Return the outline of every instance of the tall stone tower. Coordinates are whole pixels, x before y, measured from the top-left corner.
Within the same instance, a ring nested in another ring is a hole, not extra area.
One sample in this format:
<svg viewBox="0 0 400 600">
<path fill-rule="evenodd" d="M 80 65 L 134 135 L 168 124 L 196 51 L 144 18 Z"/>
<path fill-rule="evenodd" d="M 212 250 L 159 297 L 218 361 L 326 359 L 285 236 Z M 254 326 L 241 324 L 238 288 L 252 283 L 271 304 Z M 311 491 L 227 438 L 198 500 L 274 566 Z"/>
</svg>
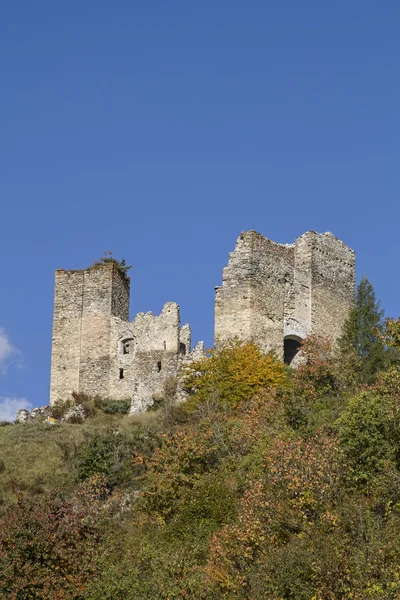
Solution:
<svg viewBox="0 0 400 600">
<path fill-rule="evenodd" d="M 222 286 L 216 287 L 215 316 L 215 346 L 220 347 L 235 337 L 244 340 L 254 340 L 264 351 L 273 350 L 288 363 L 293 359 L 302 340 L 312 332 L 335 341 L 339 337 L 344 322 L 354 299 L 355 273 L 355 256 L 352 250 L 330 233 L 319 234 L 311 230 L 298 238 L 294 244 L 283 245 L 270 241 L 253 230 L 241 234 L 237 241 L 235 249 L 230 255 L 228 265 L 224 268 Z"/>
<path fill-rule="evenodd" d="M 130 279 L 113 263 L 95 264 L 84 270 L 73 271 L 57 270 L 55 277 L 55 289 L 50 398 L 50 403 L 69 399 L 73 392 L 83 392 L 92 397 L 96 395 L 116 400 L 131 399 L 131 412 L 138 412 L 152 405 L 155 398 L 161 396 L 166 378 L 176 377 L 184 365 L 202 355 L 202 342 L 191 353 L 191 332 L 188 324 L 180 326 L 180 308 L 175 302 L 167 302 L 158 316 L 150 312 L 137 314 L 133 321 L 129 321 L 129 307 Z"/>
<path fill-rule="evenodd" d="M 111 361 L 110 348 L 113 317 L 117 317 L 125 321 L 129 319 L 129 301 L 130 281 L 128 277 L 121 273 L 114 263 L 107 263 L 92 266 L 85 270 L 69 271 L 57 270 L 55 276 L 55 288 L 52 351 L 50 403 L 69 397 L 74 390 L 94 394 L 106 395 L 109 387 Z"/>
</svg>

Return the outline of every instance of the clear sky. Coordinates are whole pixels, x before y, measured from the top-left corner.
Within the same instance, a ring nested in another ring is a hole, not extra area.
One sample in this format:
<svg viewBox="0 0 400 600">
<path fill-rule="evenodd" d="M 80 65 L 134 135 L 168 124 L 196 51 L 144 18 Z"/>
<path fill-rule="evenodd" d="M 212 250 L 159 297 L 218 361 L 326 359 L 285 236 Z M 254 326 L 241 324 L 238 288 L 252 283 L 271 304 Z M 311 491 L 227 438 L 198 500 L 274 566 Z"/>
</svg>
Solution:
<svg viewBox="0 0 400 600">
<path fill-rule="evenodd" d="M 2 0 L 0 8 L 0 241 L 1 259 L 0 329 L 0 418 L 25 402 L 36 406 L 48 403 L 54 270 L 84 268 L 109 249 L 133 265 L 131 313 L 150 310 L 157 314 L 166 300 L 180 303 L 182 320 L 191 322 L 195 341 L 202 339 L 212 345 L 214 286 L 221 283 L 221 272 L 240 232 L 251 228 L 278 242 L 290 242 L 307 230 L 331 231 L 357 251 L 357 276 L 368 275 L 388 315 L 400 315 L 399 253 L 400 5 L 398 1 L 342 0 L 249 0 L 60 1 Z"/>
</svg>

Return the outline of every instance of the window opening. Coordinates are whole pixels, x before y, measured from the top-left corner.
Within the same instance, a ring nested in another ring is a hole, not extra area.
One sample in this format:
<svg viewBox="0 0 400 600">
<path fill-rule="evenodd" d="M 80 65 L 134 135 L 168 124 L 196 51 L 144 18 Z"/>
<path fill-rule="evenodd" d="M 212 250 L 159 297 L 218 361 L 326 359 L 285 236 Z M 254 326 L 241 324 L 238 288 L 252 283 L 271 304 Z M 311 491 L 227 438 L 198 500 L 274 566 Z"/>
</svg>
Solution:
<svg viewBox="0 0 400 600">
<path fill-rule="evenodd" d="M 164 341 L 164 349 L 168 348 L 167 347 L 166 341 Z"/>
<path fill-rule="evenodd" d="M 157 368 L 158 372 L 160 372 L 162 367 L 162 364 L 160 360 L 157 364 Z"/>
<path fill-rule="evenodd" d="M 120 343 L 120 352 L 124 355 L 130 354 L 133 348 L 133 344 L 134 340 L 133 338 L 125 338 L 127 339 L 123 339 Z"/>
<path fill-rule="evenodd" d="M 124 370 L 125 369 L 121 368 L 119 370 L 119 377 L 120 381 L 122 379 L 124 379 Z"/>
</svg>

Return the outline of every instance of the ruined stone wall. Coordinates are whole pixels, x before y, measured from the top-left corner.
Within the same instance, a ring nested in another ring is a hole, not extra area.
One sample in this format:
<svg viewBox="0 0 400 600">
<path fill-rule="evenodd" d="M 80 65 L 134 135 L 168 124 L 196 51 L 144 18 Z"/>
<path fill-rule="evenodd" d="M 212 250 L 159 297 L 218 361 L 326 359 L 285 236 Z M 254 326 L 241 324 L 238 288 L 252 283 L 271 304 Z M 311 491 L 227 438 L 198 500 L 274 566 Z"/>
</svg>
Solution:
<svg viewBox="0 0 400 600">
<path fill-rule="evenodd" d="M 152 404 L 153 397 L 162 393 L 164 380 L 170 376 L 176 376 L 178 369 L 181 353 L 180 344 L 180 323 L 179 306 L 175 303 L 167 303 L 158 317 L 150 313 L 139 313 L 130 324 L 117 319 L 113 320 L 111 348 L 110 346 L 111 366 L 109 388 L 111 398 L 132 398 L 132 410 L 136 412 Z M 190 339 L 190 329 L 187 324 L 184 328 L 186 344 Z M 125 346 L 129 339 L 128 353 Z"/>
<path fill-rule="evenodd" d="M 179 334 L 179 349 L 180 355 L 185 356 L 189 355 L 191 348 L 191 332 L 189 324 L 186 324 L 181 327 Z"/>
<path fill-rule="evenodd" d="M 72 391 L 79 389 L 80 349 L 81 339 L 81 324 L 83 293 L 83 271 L 71 271 L 57 270 L 55 274 L 55 287 L 52 344 L 51 369 L 50 402 L 54 403 L 57 399 L 69 398 Z"/>
<path fill-rule="evenodd" d="M 311 304 L 312 332 L 335 340 L 340 336 L 342 328 L 354 299 L 355 283 L 355 252 L 330 233 L 320 234 L 309 232 L 312 247 L 311 254 Z"/>
<path fill-rule="evenodd" d="M 191 360 L 191 333 L 189 325 L 180 326 L 179 305 L 171 302 L 166 304 L 159 315 L 140 313 L 129 323 L 129 279 L 119 272 L 115 265 L 111 264 L 97 265 L 81 271 L 56 271 L 56 278 L 53 335 L 51 386 L 51 403 L 70 398 L 73 392 L 83 392 L 91 396 L 97 395 L 114 399 L 132 398 L 132 411 L 142 410 L 153 403 L 154 397 L 162 394 L 164 381 L 168 377 L 178 375 L 184 360 Z"/>
<path fill-rule="evenodd" d="M 214 344 L 217 349 L 222 346 L 233 337 L 236 336 L 241 339 L 249 339 L 251 335 L 252 311 L 252 277 L 254 269 L 253 264 L 253 242 L 252 235 L 243 233 L 238 238 L 234 252 L 230 253 L 228 265 L 223 269 L 222 286 L 216 287 L 215 310 Z"/>
<path fill-rule="evenodd" d="M 294 247 L 294 268 L 292 285 L 288 293 L 290 300 L 286 303 L 284 330 L 284 338 L 296 338 L 303 341 L 311 331 L 312 324 L 311 321 L 311 245 L 308 236 L 302 236 L 296 240 Z"/>
<path fill-rule="evenodd" d="M 276 352 L 279 358 L 283 358 L 283 342 L 285 313 L 292 302 L 294 251 L 293 245 L 284 245 L 275 243 L 254 232 L 253 237 L 253 263 L 255 267 L 253 278 L 254 278 L 252 304 L 252 330 L 251 339 L 258 343 L 262 351 L 266 352 L 272 349 Z"/>
<path fill-rule="evenodd" d="M 234 337 L 245 340 L 255 340 L 263 351 L 274 348 L 281 357 L 283 350 L 283 335 L 285 308 L 286 301 L 292 302 L 291 293 L 293 281 L 294 249 L 293 245 L 276 244 L 254 231 L 250 231 L 241 234 L 237 242 L 234 252 L 230 254 L 228 265 L 224 268 L 222 286 L 216 288 L 215 317 L 215 347 L 221 347 Z"/>
<path fill-rule="evenodd" d="M 129 319 L 130 291 L 130 278 L 122 273 L 113 264 L 112 273 L 112 283 L 111 306 L 111 314 L 123 320 L 128 321 Z"/>
<path fill-rule="evenodd" d="M 284 339 L 301 341 L 312 332 L 337 340 L 354 298 L 355 264 L 354 252 L 330 233 L 321 234 L 308 232 L 289 245 L 277 244 L 252 231 L 240 234 L 234 252 L 230 254 L 228 265 L 224 268 L 222 286 L 216 288 L 215 317 L 215 346 L 220 347 L 234 337 L 255 341 L 263 351 L 273 350 L 283 359 Z"/>
</svg>

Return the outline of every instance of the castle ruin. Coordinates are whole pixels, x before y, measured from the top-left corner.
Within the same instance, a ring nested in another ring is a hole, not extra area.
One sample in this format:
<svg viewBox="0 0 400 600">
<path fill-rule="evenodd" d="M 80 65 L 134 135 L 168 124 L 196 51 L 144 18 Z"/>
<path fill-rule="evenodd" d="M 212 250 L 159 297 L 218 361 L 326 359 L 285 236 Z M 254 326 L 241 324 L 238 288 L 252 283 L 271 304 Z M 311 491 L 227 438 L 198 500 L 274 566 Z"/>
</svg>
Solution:
<svg viewBox="0 0 400 600">
<path fill-rule="evenodd" d="M 264 352 L 272 350 L 288 364 L 292 361 L 302 341 L 312 333 L 337 341 L 354 299 L 355 279 L 355 253 L 331 233 L 319 234 L 311 230 L 295 240 L 295 244 L 278 244 L 251 230 L 241 234 L 237 241 L 235 249 L 230 255 L 228 265 L 224 268 L 222 286 L 216 288 L 215 313 L 215 347 L 221 347 L 234 336 L 242 340 L 254 340 Z"/>
<path fill-rule="evenodd" d="M 132 412 L 139 412 L 153 403 L 154 396 L 161 394 L 166 377 L 179 375 L 183 366 L 203 355 L 202 342 L 191 352 L 191 334 L 189 325 L 180 325 L 179 306 L 172 302 L 166 303 L 159 316 L 141 313 L 129 322 L 130 279 L 118 267 L 116 263 L 110 262 L 75 271 L 57 270 L 55 277 L 50 403 L 69 398 L 74 391 L 116 399 L 132 398 Z M 235 337 L 244 341 L 253 340 L 265 351 L 274 350 L 280 358 L 290 364 L 303 340 L 312 332 L 336 341 L 354 298 L 355 274 L 355 253 L 330 233 L 319 234 L 311 231 L 298 238 L 294 244 L 276 244 L 252 230 L 241 234 L 223 272 L 222 286 L 216 288 L 215 315 L 215 347 L 219 348 Z"/>
<path fill-rule="evenodd" d="M 114 262 L 102 264 L 96 264 L 84 270 L 71 271 L 57 270 L 55 276 L 55 286 L 50 397 L 50 403 L 54 404 L 57 400 L 70 398 L 73 392 L 82 392 L 91 396 L 97 395 L 114 399 L 132 398 L 132 410 L 137 412 L 152 404 L 154 396 L 162 392 L 165 379 L 170 376 L 175 376 L 184 362 L 202 352 L 201 344 L 191 354 L 191 334 L 189 325 L 180 326 L 179 306 L 172 302 L 166 303 L 159 317 L 149 313 L 139 313 L 131 323 L 129 319 L 130 278 L 120 271 Z"/>
</svg>

